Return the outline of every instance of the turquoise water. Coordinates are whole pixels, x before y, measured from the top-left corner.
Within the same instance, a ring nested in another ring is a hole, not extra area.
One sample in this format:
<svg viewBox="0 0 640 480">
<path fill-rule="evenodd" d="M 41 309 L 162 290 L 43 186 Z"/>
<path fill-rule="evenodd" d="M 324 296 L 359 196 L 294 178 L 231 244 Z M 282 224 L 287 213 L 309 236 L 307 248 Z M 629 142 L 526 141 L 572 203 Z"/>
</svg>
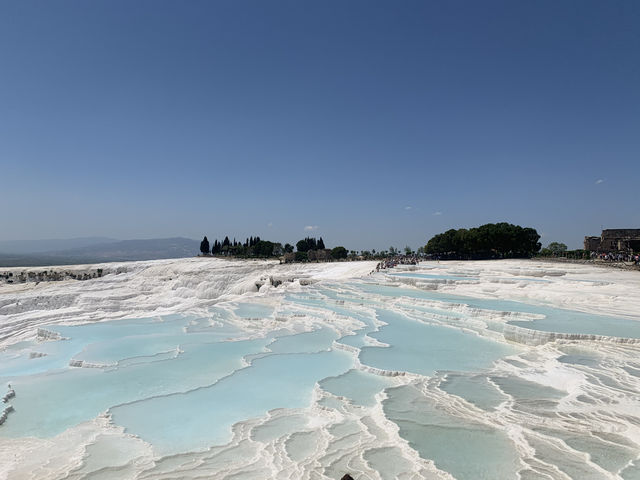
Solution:
<svg viewBox="0 0 640 480">
<path fill-rule="evenodd" d="M 545 315 L 545 319 L 539 319 L 531 321 L 509 321 L 510 324 L 535 330 L 562 333 L 598 335 L 631 338 L 640 338 L 640 321 L 606 316 L 589 314 L 581 312 L 548 308 L 539 308 L 535 313 L 539 313 Z"/>
<path fill-rule="evenodd" d="M 483 375 L 455 374 L 448 374 L 439 387 L 443 390 L 451 394 L 456 395 L 464 399 L 473 404 L 477 407 L 489 411 L 493 411 L 509 398 L 500 392 L 496 386 L 491 383 L 489 378 Z"/>
<path fill-rule="evenodd" d="M 323 389 L 336 395 L 348 398 L 356 404 L 366 406 L 373 406 L 375 403 L 375 395 L 394 383 L 390 379 L 369 373 L 356 370 L 350 370 L 340 376 L 327 378 L 319 383 Z"/>
<path fill-rule="evenodd" d="M 169 316 L 163 319 L 150 319 L 120 320 L 73 326 L 58 325 L 49 327 L 48 330 L 59 333 L 65 339 L 60 341 L 39 343 L 33 342 L 22 342 L 19 349 L 16 348 L 0 353 L 3 358 L 0 364 L 0 379 L 10 378 L 14 376 L 33 374 L 67 367 L 70 360 L 79 355 L 90 355 L 89 351 L 83 354 L 83 349 L 94 347 L 99 343 L 104 346 L 105 354 L 101 358 L 98 353 L 95 359 L 102 358 L 109 362 L 128 357 L 162 352 L 177 346 L 177 337 L 182 335 L 187 320 L 177 316 Z M 145 337 L 161 342 L 172 336 L 176 339 L 171 346 L 142 342 L 131 341 L 129 339 Z M 29 354 L 33 352 L 43 353 L 47 356 L 30 359 Z M 111 353 L 107 352 L 111 343 Z M 15 355 L 5 355 L 11 351 Z"/>
<path fill-rule="evenodd" d="M 433 459 L 437 467 L 450 473 L 459 479 L 484 479 L 488 480 L 516 478 L 516 473 L 519 469 L 518 455 L 514 444 L 504 433 L 487 425 L 455 417 L 438 408 L 438 405 L 426 398 L 413 385 L 388 390 L 389 397 L 384 403 L 385 414 L 399 426 L 402 437 L 425 458 Z"/>
<path fill-rule="evenodd" d="M 166 395 L 209 385 L 243 366 L 242 357 L 248 354 L 261 351 L 267 343 L 266 339 L 249 341 L 227 342 L 182 345 L 185 352 L 174 358 L 135 364 L 124 367 L 104 369 L 88 368 L 66 368 L 37 375 L 9 378 L 18 395 L 11 401 L 15 409 L 10 418 L 2 427 L 0 435 L 12 437 L 30 435 L 41 437 L 51 437 L 81 422 L 89 420 L 113 406 L 159 395 Z"/>
<path fill-rule="evenodd" d="M 336 351 L 318 353 L 273 355 L 254 360 L 251 366 L 237 371 L 233 374 L 208 387 L 181 394 L 158 397 L 112 408 L 111 412 L 115 422 L 126 426 L 128 432 L 133 433 L 153 444 L 158 452 L 167 454 L 206 448 L 213 444 L 225 443 L 231 439 L 231 426 L 239 421 L 264 415 L 271 409 L 303 407 L 310 405 L 312 389 L 317 379 L 343 373 L 351 367 L 353 360 L 347 353 Z"/>
<path fill-rule="evenodd" d="M 515 347 L 495 342 L 454 328 L 427 324 L 409 319 L 403 315 L 386 310 L 378 310 L 378 317 L 388 324 L 370 335 L 383 343 L 390 345 L 388 348 L 364 347 L 360 355 L 361 363 L 384 370 L 405 371 L 430 376 L 438 370 L 465 370 L 489 368 L 496 359 L 518 352 Z"/>
<path fill-rule="evenodd" d="M 450 275 L 432 274 L 414 273 L 408 272 L 410 273 L 394 273 L 390 276 L 404 277 L 421 279 L 432 280 L 453 280 L 457 281 L 472 280 L 477 280 L 479 277 L 469 276 L 460 276 Z"/>
<path fill-rule="evenodd" d="M 234 310 L 234 312 L 237 316 L 245 318 L 264 318 L 268 317 L 272 315 L 274 311 L 273 307 L 267 305 L 255 303 L 240 303 Z"/>
<path fill-rule="evenodd" d="M 333 330 L 329 328 L 321 328 L 310 332 L 280 337 L 268 346 L 269 350 L 274 353 L 312 353 L 327 350 L 334 340 L 338 339 L 338 334 Z"/>
<path fill-rule="evenodd" d="M 438 301 L 442 302 L 467 305 L 472 308 L 502 312 L 517 312 L 544 315 L 543 319 L 528 321 L 511 321 L 507 323 L 530 329 L 561 333 L 589 334 L 633 338 L 640 338 L 640 320 L 609 316 L 598 315 L 540 305 L 533 305 L 521 302 L 496 299 L 480 299 L 431 291 L 379 285 L 370 283 L 362 286 L 363 290 L 370 293 L 390 297 L 403 297 Z"/>
</svg>

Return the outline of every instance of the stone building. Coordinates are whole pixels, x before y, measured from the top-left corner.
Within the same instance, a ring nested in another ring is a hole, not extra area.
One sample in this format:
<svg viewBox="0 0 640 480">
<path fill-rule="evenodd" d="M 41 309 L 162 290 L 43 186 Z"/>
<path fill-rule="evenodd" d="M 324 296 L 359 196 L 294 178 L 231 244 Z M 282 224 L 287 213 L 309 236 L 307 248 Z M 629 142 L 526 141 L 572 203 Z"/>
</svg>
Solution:
<svg viewBox="0 0 640 480">
<path fill-rule="evenodd" d="M 635 252 L 640 251 L 640 229 L 604 229 L 600 237 L 588 236 L 584 238 L 584 250 L 600 252 Z"/>
<path fill-rule="evenodd" d="M 586 236 L 584 239 L 584 250 L 589 251 L 598 251 L 600 247 L 601 239 L 601 237 L 595 236 Z"/>
</svg>

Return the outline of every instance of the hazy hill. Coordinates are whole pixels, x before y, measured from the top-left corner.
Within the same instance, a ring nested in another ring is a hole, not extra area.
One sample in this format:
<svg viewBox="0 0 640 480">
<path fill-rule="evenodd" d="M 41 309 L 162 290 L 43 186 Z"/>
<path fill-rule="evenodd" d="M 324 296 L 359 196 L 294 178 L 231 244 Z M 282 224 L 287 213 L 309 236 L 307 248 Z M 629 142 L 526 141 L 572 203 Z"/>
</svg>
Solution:
<svg viewBox="0 0 640 480">
<path fill-rule="evenodd" d="M 150 260 L 157 259 L 191 257 L 199 253 L 199 241 L 178 237 L 177 238 L 134 240 L 126 240 L 120 241 L 108 239 L 107 242 L 88 244 L 62 250 L 36 251 L 22 253 L 16 252 L 3 253 L 0 249 L 0 266 L 30 266 L 76 264 L 121 261 Z"/>
<path fill-rule="evenodd" d="M 26 240 L 20 240 L 0 241 L 0 254 L 18 254 L 16 255 L 50 252 L 57 252 L 86 247 L 94 245 L 105 245 L 103 244 L 118 242 L 118 240 L 106 237 L 82 237 L 84 238 L 60 239 Z"/>
</svg>

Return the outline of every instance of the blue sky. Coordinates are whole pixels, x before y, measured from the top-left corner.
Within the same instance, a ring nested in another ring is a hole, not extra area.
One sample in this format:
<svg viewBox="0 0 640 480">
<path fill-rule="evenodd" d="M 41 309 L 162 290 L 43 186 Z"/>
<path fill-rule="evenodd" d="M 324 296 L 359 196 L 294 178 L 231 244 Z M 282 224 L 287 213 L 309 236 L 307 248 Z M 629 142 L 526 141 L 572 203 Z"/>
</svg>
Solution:
<svg viewBox="0 0 640 480">
<path fill-rule="evenodd" d="M 446 229 L 506 221 L 536 228 L 543 236 L 542 242 L 561 241 L 578 248 L 584 235 L 598 234 L 603 228 L 640 227 L 640 2 L 386 1 L 98 1 L 0 1 L 0 240 L 102 236 L 120 238 L 254 236 L 293 243 L 307 234 L 323 236 L 327 244 L 356 249 L 419 246 Z"/>
</svg>

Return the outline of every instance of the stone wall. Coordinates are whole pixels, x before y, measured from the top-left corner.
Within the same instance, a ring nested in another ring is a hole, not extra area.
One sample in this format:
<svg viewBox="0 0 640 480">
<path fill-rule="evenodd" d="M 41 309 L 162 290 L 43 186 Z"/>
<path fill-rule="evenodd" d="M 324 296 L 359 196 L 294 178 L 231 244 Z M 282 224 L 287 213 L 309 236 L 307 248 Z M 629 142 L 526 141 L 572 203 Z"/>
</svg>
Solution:
<svg viewBox="0 0 640 480">
<path fill-rule="evenodd" d="M 584 238 L 584 250 L 602 252 L 627 252 L 640 249 L 640 229 L 604 229 L 600 237 L 588 236 Z"/>
<path fill-rule="evenodd" d="M 602 238 L 636 238 L 640 239 L 640 229 L 606 229 L 602 231 Z"/>
<path fill-rule="evenodd" d="M 53 267 L 46 270 L 30 269 L 21 270 L 14 268 L 4 271 L 0 271 L 0 283 L 9 283 L 44 282 L 70 280 L 86 280 L 103 277 L 103 268 L 90 268 L 82 270 L 74 269 L 65 270 L 60 268 Z"/>
<path fill-rule="evenodd" d="M 591 251 L 598 251 L 600 248 L 601 237 L 592 236 L 588 236 L 584 238 L 584 250 Z"/>
</svg>

